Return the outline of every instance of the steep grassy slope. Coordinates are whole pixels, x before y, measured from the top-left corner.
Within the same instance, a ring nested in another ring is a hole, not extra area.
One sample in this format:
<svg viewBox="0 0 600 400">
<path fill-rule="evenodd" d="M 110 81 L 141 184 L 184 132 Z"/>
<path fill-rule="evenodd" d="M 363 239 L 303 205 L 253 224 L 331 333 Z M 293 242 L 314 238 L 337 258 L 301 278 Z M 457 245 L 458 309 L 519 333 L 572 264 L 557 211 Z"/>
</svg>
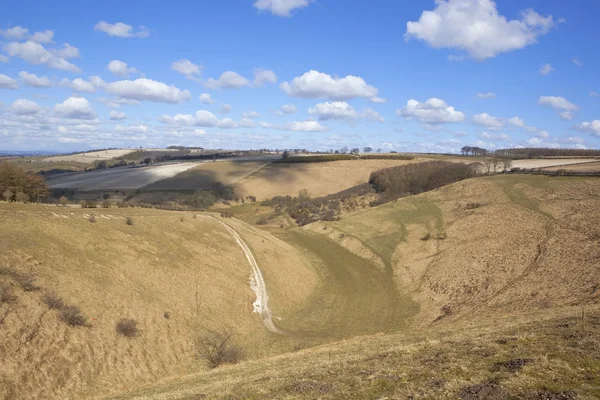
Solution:
<svg viewBox="0 0 600 400">
<path fill-rule="evenodd" d="M 437 319 L 454 318 L 473 312 L 487 313 L 495 309 L 509 310 L 595 303 L 600 299 L 600 180 L 513 175 L 473 179 L 350 215 L 337 222 L 312 225 L 309 229 L 325 234 L 367 258 L 376 259 L 393 276 L 400 287 L 412 294 L 421 305 L 420 316 L 416 319 L 424 324 Z"/>
<path fill-rule="evenodd" d="M 198 333 L 211 329 L 233 329 L 249 359 L 288 350 L 295 344 L 292 340 L 282 340 L 266 331 L 259 316 L 251 313 L 255 297 L 249 286 L 250 267 L 242 251 L 228 232 L 214 219 L 191 214 L 142 209 L 96 209 L 96 223 L 89 222 L 90 210 L 0 203 L 0 284 L 11 286 L 14 298 L 0 303 L 0 398 L 64 398 L 85 397 L 93 393 L 119 392 L 185 371 L 205 368 L 202 362 L 194 360 L 194 341 Z M 249 228 L 240 233 L 253 246 L 269 283 L 271 301 L 281 313 L 296 306 L 315 289 L 318 278 L 301 253 L 264 232 Z M 43 301 L 44 293 L 52 291 L 67 304 L 80 307 L 88 326 L 68 327 Z M 138 337 L 126 338 L 115 333 L 115 325 L 122 317 L 135 319 L 140 329 Z M 24 276 L 35 273 L 38 290 L 24 291 L 14 275 Z M 126 224 L 126 217 L 133 218 L 133 225 Z M 240 223 L 228 220 L 233 227 Z"/>
</svg>

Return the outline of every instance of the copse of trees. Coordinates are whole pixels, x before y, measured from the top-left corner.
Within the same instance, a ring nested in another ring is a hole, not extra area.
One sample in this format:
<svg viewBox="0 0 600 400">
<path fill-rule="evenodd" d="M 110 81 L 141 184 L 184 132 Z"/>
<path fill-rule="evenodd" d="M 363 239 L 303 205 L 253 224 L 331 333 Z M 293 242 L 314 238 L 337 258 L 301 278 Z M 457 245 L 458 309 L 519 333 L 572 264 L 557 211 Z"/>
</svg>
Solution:
<svg viewBox="0 0 600 400">
<path fill-rule="evenodd" d="M 13 163 L 4 162 L 0 164 L 0 193 L 5 201 L 17 201 L 24 202 L 32 200 L 37 200 L 48 196 L 49 192 L 44 179 L 41 175 L 26 172 L 19 166 Z"/>
<path fill-rule="evenodd" d="M 488 150 L 478 147 L 465 146 L 461 148 L 461 153 L 466 156 L 483 156 L 487 154 L 488 154 Z"/>
<path fill-rule="evenodd" d="M 476 166 L 472 164 L 455 163 L 443 161 L 429 161 L 425 162 L 405 165 L 387 168 L 373 172 L 369 178 L 369 182 L 380 195 L 381 193 L 380 204 L 391 201 L 404 196 L 417 194 L 431 190 L 456 182 L 476 176 L 477 172 Z"/>
</svg>

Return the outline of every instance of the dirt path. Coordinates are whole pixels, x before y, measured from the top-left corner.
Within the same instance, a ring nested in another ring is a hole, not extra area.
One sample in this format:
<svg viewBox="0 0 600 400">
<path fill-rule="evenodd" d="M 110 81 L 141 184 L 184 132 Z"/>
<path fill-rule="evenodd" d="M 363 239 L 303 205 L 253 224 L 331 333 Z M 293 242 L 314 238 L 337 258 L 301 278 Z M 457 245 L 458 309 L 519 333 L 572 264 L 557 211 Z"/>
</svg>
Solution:
<svg viewBox="0 0 600 400">
<path fill-rule="evenodd" d="M 283 334 L 285 333 L 276 327 L 273 322 L 271 313 L 268 307 L 268 295 L 265 281 L 256 261 L 251 251 L 247 245 L 237 232 L 227 224 L 215 217 L 211 216 L 226 228 L 232 235 L 238 244 L 242 249 L 251 267 L 251 277 L 250 282 L 252 290 L 255 292 L 257 298 L 253 304 L 253 312 L 259 313 L 266 328 L 273 333 Z"/>
</svg>

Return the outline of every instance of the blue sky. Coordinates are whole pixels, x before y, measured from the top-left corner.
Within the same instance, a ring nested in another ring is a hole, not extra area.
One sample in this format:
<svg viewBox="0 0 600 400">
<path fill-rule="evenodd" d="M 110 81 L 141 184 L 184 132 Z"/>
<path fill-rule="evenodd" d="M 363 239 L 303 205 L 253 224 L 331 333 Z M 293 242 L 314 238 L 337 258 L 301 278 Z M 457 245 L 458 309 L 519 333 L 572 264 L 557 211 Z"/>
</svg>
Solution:
<svg viewBox="0 0 600 400">
<path fill-rule="evenodd" d="M 218 2 L 105 1 L 101 3 L 74 1 L 19 1 L 4 6 L 0 22 L 0 150 L 75 150 L 87 148 L 192 145 L 216 148 L 305 148 L 320 150 L 369 146 L 381 150 L 455 152 L 467 144 L 491 149 L 520 146 L 599 148 L 600 140 L 599 26 L 596 22 L 600 4 L 592 0 L 537 0 L 515 1 L 468 0 L 348 2 L 325 0 L 225 0 Z"/>
</svg>

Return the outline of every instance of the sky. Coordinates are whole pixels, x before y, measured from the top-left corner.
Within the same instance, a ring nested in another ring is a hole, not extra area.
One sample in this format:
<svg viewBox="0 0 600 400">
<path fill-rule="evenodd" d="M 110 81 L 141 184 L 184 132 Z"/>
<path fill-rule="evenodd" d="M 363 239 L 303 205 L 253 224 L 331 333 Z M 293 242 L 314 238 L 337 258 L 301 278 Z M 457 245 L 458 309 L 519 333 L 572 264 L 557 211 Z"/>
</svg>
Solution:
<svg viewBox="0 0 600 400">
<path fill-rule="evenodd" d="M 177 145 L 232 149 L 267 148 L 306 148 L 312 150 L 370 147 L 384 151 L 459 152 L 464 145 L 494 149 L 516 147 L 600 148 L 600 26 L 597 22 L 600 6 L 598 0 L 421 0 L 409 1 L 271 0 L 169 1 L 37 1 L 23 0 L 4 4 L 0 18 L 0 150 L 54 150 L 69 151 L 115 147 L 156 147 Z"/>
</svg>

